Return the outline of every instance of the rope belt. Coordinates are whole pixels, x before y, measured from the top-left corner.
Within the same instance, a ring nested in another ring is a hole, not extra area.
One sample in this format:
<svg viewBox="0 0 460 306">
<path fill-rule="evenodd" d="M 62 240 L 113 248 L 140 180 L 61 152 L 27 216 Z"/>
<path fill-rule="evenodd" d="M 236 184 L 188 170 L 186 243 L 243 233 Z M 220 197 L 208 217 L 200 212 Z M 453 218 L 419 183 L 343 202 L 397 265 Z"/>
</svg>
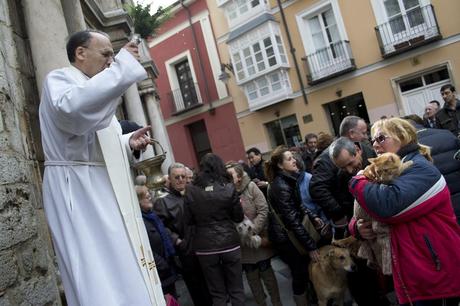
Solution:
<svg viewBox="0 0 460 306">
<path fill-rule="evenodd" d="M 102 167 L 106 167 L 105 162 L 89 161 L 45 161 L 44 165 L 47 166 L 89 166 Z"/>
</svg>

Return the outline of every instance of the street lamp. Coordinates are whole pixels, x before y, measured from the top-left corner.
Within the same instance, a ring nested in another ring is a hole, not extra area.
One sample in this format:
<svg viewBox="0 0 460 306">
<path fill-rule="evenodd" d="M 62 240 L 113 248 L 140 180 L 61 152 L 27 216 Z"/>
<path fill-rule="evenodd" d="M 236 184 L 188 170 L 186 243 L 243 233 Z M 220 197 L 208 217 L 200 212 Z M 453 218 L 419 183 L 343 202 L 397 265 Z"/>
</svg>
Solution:
<svg viewBox="0 0 460 306">
<path fill-rule="evenodd" d="M 230 71 L 233 75 L 233 68 L 231 64 L 221 63 L 221 73 L 218 77 L 218 80 L 222 81 L 226 85 L 231 77 L 231 76 L 226 70 Z"/>
</svg>

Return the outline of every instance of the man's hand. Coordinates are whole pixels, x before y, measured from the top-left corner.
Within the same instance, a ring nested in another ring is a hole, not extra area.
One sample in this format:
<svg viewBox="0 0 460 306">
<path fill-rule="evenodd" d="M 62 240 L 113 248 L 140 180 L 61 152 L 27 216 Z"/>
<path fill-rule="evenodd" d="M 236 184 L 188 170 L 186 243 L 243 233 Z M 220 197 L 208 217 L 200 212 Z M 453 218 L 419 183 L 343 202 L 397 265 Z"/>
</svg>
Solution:
<svg viewBox="0 0 460 306">
<path fill-rule="evenodd" d="M 376 234 L 375 233 L 372 229 L 372 221 L 364 221 L 363 219 L 359 219 L 357 222 L 356 226 L 360 236 L 364 239 L 369 240 L 376 238 Z"/>
<path fill-rule="evenodd" d="M 148 132 L 149 131 L 151 127 L 147 126 L 140 129 L 139 129 L 132 134 L 129 140 L 129 144 L 132 150 L 144 151 L 148 144 L 153 144 L 153 140 L 149 137 Z"/>
<path fill-rule="evenodd" d="M 124 46 L 122 47 L 126 50 L 138 60 L 140 59 L 139 51 L 138 46 L 134 41 L 130 41 Z"/>
<path fill-rule="evenodd" d="M 259 187 L 266 187 L 268 186 L 268 182 L 259 180 L 259 181 L 256 182 L 256 185 Z"/>
</svg>

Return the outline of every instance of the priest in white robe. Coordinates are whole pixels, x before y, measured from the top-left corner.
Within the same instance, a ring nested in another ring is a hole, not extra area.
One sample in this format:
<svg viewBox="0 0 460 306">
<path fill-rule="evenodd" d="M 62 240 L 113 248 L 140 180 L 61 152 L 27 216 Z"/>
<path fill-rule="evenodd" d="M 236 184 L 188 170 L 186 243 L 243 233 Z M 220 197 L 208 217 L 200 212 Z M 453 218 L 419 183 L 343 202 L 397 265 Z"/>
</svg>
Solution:
<svg viewBox="0 0 460 306">
<path fill-rule="evenodd" d="M 83 305 L 132 306 L 165 305 L 161 288 L 143 223 L 129 170 L 132 149 L 143 150 L 151 141 L 146 134 L 148 127 L 127 135 L 121 135 L 121 129 L 115 116 L 120 97 L 131 85 L 146 78 L 146 72 L 139 63 L 137 45 L 133 42 L 127 43 L 115 57 L 109 37 L 104 33 L 92 30 L 73 33 L 67 44 L 67 53 L 72 66 L 55 70 L 48 74 L 44 83 L 39 112 L 43 147 L 45 155 L 45 170 L 43 182 L 43 194 L 45 211 L 51 232 L 68 304 L 72 306 Z"/>
</svg>

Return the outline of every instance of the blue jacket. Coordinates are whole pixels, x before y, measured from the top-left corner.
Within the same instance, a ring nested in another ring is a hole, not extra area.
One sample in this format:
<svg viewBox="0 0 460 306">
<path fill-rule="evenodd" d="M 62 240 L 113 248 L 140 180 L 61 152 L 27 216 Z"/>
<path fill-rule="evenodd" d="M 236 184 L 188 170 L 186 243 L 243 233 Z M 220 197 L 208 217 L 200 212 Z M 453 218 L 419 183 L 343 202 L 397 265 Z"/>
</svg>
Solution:
<svg viewBox="0 0 460 306">
<path fill-rule="evenodd" d="M 453 158 L 454 154 L 460 149 L 460 140 L 447 130 L 437 129 L 428 129 L 418 125 L 417 127 L 417 135 L 420 143 L 431 147 L 431 153 L 434 164 L 445 178 L 451 195 L 452 204 L 457 218 L 457 221 L 460 222 L 460 161 Z"/>
</svg>

